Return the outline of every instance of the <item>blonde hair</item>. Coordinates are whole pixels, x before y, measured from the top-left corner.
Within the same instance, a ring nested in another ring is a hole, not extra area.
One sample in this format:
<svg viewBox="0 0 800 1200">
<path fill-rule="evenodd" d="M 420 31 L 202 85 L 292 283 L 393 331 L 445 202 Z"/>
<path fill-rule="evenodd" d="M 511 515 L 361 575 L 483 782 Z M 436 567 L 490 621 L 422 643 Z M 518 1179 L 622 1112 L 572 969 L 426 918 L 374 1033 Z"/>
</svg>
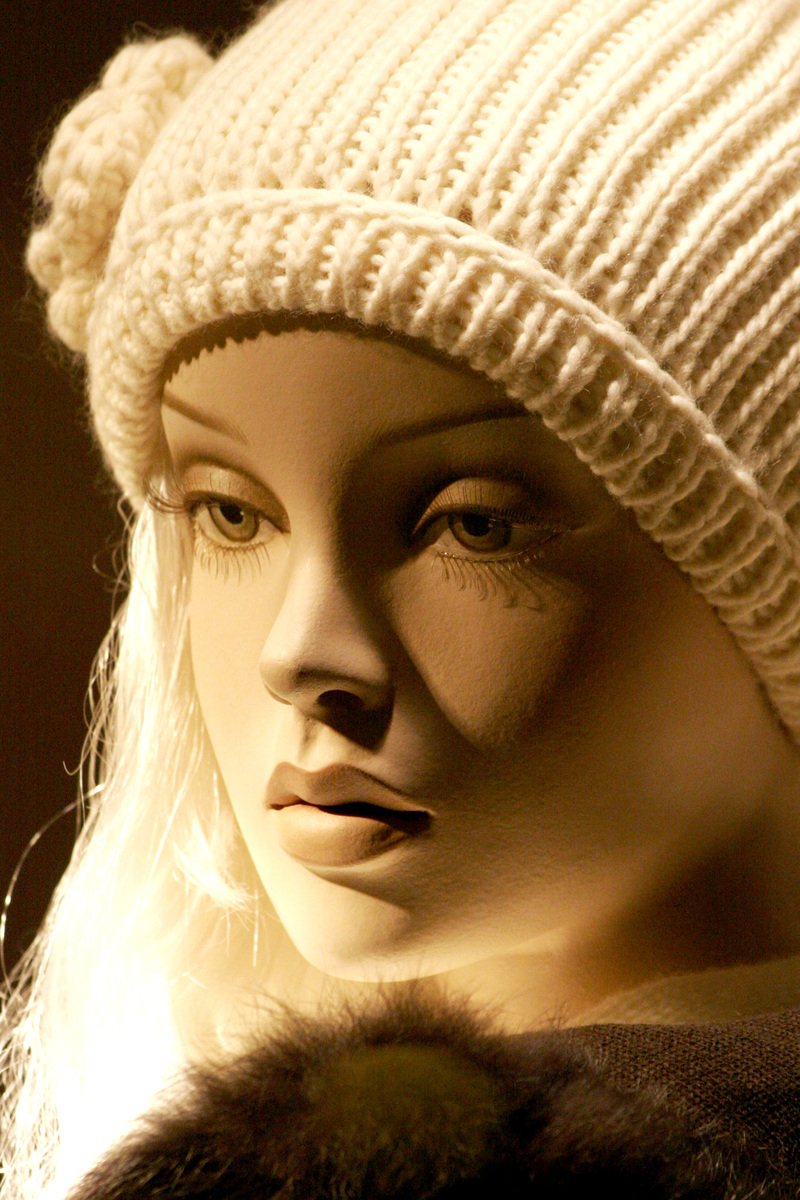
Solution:
<svg viewBox="0 0 800 1200">
<path fill-rule="evenodd" d="M 261 893 L 216 770 L 195 696 L 187 634 L 188 544 L 182 522 L 145 507 L 130 530 L 130 590 L 98 655 L 93 678 L 93 712 L 84 765 L 85 823 L 42 928 L 7 994 L 0 1027 L 0 1066 L 3 1072 L 2 1129 L 6 1200 L 59 1195 L 151 1100 L 161 1085 L 192 1054 L 228 1053 L 254 1021 L 253 997 L 260 996 L 258 1012 L 264 1014 L 263 993 L 275 967 L 271 949 L 293 961 L 281 929 Z"/>
<path fill-rule="evenodd" d="M 159 433 L 158 402 L 166 359 L 184 338 L 225 318 L 264 312 L 335 313 L 418 340 L 496 381 L 567 443 L 715 607 L 758 674 L 780 719 L 800 737 L 800 439 L 800 382 L 798 278 L 800 11 L 795 0 L 592 0 L 588 2 L 311 0 L 277 4 L 216 61 L 185 36 L 125 47 L 59 128 L 40 176 L 47 215 L 30 240 L 28 265 L 49 297 L 50 326 L 74 352 L 86 353 L 94 423 L 107 460 L 129 500 L 141 504 Z M 144 508 L 131 534 L 131 591 L 97 662 L 97 702 L 87 761 L 87 820 L 72 862 L 2 1017 L 7 1200 L 40 1200 L 51 1180 L 57 1192 L 123 1127 L 189 1053 L 223 1051 L 254 1018 L 252 999 L 262 987 L 287 996 L 298 961 L 260 891 L 219 781 L 196 701 L 187 638 L 187 545 L 179 524 Z"/>
</svg>

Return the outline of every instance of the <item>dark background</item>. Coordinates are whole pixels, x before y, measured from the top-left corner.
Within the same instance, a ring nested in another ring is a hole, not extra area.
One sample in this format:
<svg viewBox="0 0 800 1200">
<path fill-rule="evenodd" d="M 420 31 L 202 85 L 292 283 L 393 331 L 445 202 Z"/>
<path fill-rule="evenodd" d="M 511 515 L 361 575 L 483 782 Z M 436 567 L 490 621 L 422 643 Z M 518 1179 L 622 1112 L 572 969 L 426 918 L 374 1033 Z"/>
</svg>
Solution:
<svg viewBox="0 0 800 1200">
<path fill-rule="evenodd" d="M 58 119 L 96 78 L 107 60 L 131 34 L 187 29 L 216 50 L 249 19 L 257 5 L 234 0 L 193 3 L 186 0 L 32 0 L 27 4 L 11 2 L 3 14 L 0 80 L 0 323 L 0 411 L 3 416 L 0 465 L 0 652 L 2 656 L 0 740 L 5 785 L 0 803 L 0 898 L 4 897 L 29 840 L 75 799 L 77 769 L 84 733 L 84 697 L 93 655 L 108 625 L 112 608 L 113 550 L 121 529 L 113 495 L 91 442 L 82 397 L 82 379 L 47 339 L 40 300 L 23 273 L 23 247 L 31 216 L 35 169 Z M 8 914 L 5 942 L 6 967 L 10 967 L 35 931 L 54 886 L 67 861 L 75 829 L 74 813 L 66 813 L 44 832 L 22 863 Z"/>
</svg>

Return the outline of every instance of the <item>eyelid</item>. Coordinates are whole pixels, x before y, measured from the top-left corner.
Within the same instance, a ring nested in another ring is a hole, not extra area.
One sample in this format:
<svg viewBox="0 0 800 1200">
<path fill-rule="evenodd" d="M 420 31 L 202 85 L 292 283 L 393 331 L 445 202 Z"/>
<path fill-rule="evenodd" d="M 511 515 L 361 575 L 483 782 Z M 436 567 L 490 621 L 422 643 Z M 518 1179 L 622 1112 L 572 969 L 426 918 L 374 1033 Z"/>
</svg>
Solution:
<svg viewBox="0 0 800 1200">
<path fill-rule="evenodd" d="M 452 482 L 438 491 L 414 525 L 411 536 L 415 537 L 438 516 L 453 514 L 467 510 L 506 520 L 510 522 L 529 523 L 542 522 L 567 527 L 563 518 L 557 520 L 545 504 L 538 502 L 535 494 L 517 480 L 466 477 Z"/>
<path fill-rule="evenodd" d="M 239 472 L 215 463 L 195 462 L 181 471 L 177 484 L 186 506 L 216 501 L 223 502 L 227 501 L 248 509 L 264 517 L 279 530 L 285 531 L 288 527 L 287 515 L 275 496 L 262 485 Z"/>
</svg>

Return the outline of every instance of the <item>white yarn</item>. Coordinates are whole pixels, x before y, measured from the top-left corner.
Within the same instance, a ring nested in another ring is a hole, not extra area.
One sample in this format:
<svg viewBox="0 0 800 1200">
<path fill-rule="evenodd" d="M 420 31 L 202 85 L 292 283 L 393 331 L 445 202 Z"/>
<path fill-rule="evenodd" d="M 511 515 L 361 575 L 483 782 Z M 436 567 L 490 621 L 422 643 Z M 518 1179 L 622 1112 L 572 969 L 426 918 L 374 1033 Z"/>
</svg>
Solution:
<svg viewBox="0 0 800 1200">
<path fill-rule="evenodd" d="M 271 7 L 210 69 L 203 51 L 183 38 L 127 49 L 59 131 L 41 178 L 52 214 L 31 240 L 30 265 L 50 296 L 51 323 L 71 347 L 87 347 L 94 422 L 109 465 L 136 506 L 159 444 L 158 401 L 165 357 L 195 329 L 230 315 L 283 310 L 339 313 L 423 339 L 499 381 L 563 437 L 716 607 L 760 675 L 782 719 L 800 736 L 800 390 L 800 238 L 800 6 L 793 0 L 364 0 L 286 0 Z"/>
<path fill-rule="evenodd" d="M 85 97 L 61 123 L 40 174 L 41 191 L 51 206 L 48 222 L 30 236 L 27 266 L 49 294 L 48 315 L 53 331 L 73 350 L 86 350 L 86 326 L 120 209 L 130 186 L 160 130 L 211 63 L 209 55 L 189 37 L 173 37 L 162 41 L 129 45 L 116 55 L 104 72 L 98 89 Z"/>
</svg>

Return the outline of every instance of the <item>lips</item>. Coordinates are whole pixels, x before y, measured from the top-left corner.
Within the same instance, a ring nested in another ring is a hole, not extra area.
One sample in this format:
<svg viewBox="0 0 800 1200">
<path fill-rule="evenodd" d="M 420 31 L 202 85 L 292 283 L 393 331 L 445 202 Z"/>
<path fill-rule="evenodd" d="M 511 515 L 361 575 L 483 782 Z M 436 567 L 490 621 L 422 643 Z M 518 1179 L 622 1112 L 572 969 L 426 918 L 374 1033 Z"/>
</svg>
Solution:
<svg viewBox="0 0 800 1200">
<path fill-rule="evenodd" d="M 366 861 L 408 839 L 420 836 L 429 828 L 431 817 L 428 811 L 413 804 L 400 793 L 363 771 L 343 764 L 336 764 L 312 773 L 283 762 L 273 772 L 267 791 L 267 802 L 277 824 L 278 839 L 283 851 L 305 863 L 331 867 L 352 865 Z"/>
</svg>

